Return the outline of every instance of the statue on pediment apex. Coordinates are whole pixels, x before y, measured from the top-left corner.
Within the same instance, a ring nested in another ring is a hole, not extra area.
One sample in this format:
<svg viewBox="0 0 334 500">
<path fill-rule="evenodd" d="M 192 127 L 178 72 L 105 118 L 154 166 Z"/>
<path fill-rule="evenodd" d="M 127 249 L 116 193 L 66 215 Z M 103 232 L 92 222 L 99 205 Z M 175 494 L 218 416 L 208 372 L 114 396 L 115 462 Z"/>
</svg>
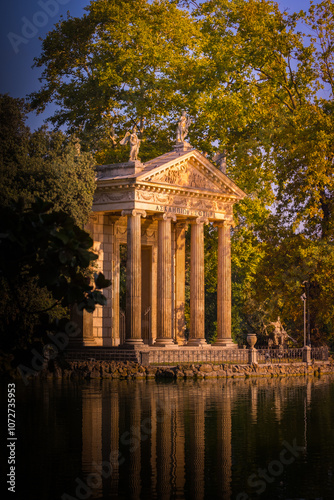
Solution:
<svg viewBox="0 0 334 500">
<path fill-rule="evenodd" d="M 178 123 L 177 130 L 177 143 L 181 143 L 185 141 L 185 139 L 188 134 L 189 127 L 191 123 L 191 122 L 190 118 L 188 118 L 185 111 L 182 111 L 182 113 Z"/>
</svg>

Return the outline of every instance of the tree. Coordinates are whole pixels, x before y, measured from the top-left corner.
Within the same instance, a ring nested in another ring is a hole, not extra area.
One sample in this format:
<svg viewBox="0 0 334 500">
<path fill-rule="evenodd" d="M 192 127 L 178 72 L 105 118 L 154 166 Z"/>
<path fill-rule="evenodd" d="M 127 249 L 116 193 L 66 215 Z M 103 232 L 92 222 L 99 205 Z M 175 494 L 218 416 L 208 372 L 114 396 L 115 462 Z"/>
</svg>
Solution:
<svg viewBox="0 0 334 500">
<path fill-rule="evenodd" d="M 290 16 L 279 11 L 277 4 L 271 2 L 247 1 L 226 2 L 218 0 L 203 3 L 198 9 L 198 15 L 204 18 L 202 32 L 206 35 L 203 50 L 208 56 L 207 73 L 211 76 L 205 83 L 205 92 L 199 91 L 203 113 L 212 115 L 212 96 L 216 97 L 214 102 L 216 122 L 223 115 L 228 117 L 221 129 L 213 123 L 213 130 L 220 130 L 217 138 L 231 153 L 229 174 L 251 197 L 236 207 L 235 214 L 237 224 L 234 234 L 234 250 L 253 256 L 250 268 L 239 266 L 239 275 L 246 271 L 241 283 L 241 303 L 238 312 L 255 331 L 259 331 L 259 321 L 263 321 L 263 313 L 274 317 L 281 314 L 287 326 L 298 332 L 302 332 L 302 326 L 299 300 L 300 284 L 306 279 L 312 283 L 314 313 L 311 317 L 314 332 L 332 333 L 332 325 L 322 306 L 328 284 L 323 273 L 318 271 L 324 264 L 324 255 L 331 255 L 333 239 L 332 96 L 331 80 L 333 53 L 333 6 L 330 1 L 311 7 L 309 15 L 301 13 Z M 315 31 L 320 45 L 320 52 L 315 46 L 315 37 L 305 44 L 305 36 L 296 30 L 297 22 L 302 20 Z M 328 98 L 320 97 L 318 91 L 327 84 Z M 333 300 L 326 295 L 326 309 L 332 311 Z M 245 209 L 250 202 L 256 210 L 246 214 Z M 278 235 L 277 247 L 273 247 L 273 234 Z M 327 276 L 332 276 L 329 261 L 326 265 Z M 253 242 L 244 237 L 250 229 Z M 265 208 L 273 202 L 272 214 Z M 250 312 L 257 311 L 257 318 Z M 308 271 L 299 269 L 306 266 Z"/>
<path fill-rule="evenodd" d="M 88 234 L 81 229 L 87 220 L 91 208 L 95 182 L 91 155 L 87 153 L 81 154 L 74 139 L 68 139 L 60 132 L 49 132 L 44 128 L 33 133 L 23 124 L 28 108 L 23 101 L 5 95 L 0 97 L 0 116 L 1 186 L 2 196 L 0 204 L 1 221 L 0 271 L 1 348 L 5 350 L 26 348 L 33 342 L 45 338 L 47 332 L 55 328 L 54 321 L 68 314 L 68 306 L 79 301 L 89 310 L 94 310 L 94 304 L 103 302 L 103 296 L 90 285 L 90 265 L 97 257 L 87 249 L 93 244 Z M 100 288 L 107 286 L 101 275 L 95 284 Z"/>
<path fill-rule="evenodd" d="M 30 347 L 48 339 L 47 335 L 53 328 L 52 319 L 46 313 L 58 306 L 65 308 L 76 303 L 91 313 L 97 304 L 104 305 L 106 300 L 100 290 L 110 285 L 110 281 L 106 280 L 101 272 L 94 275 L 94 285 L 90 284 L 90 264 L 98 257 L 90 250 L 93 242 L 88 233 L 77 226 L 72 218 L 63 212 L 51 211 L 52 205 L 38 199 L 27 208 L 22 200 L 7 207 L 1 207 L 2 229 L 0 251 L 0 302 L 1 312 L 0 333 L 1 351 L 6 352 L 20 353 Z M 49 293 L 45 301 L 41 300 L 40 293 L 46 289 Z"/>
</svg>

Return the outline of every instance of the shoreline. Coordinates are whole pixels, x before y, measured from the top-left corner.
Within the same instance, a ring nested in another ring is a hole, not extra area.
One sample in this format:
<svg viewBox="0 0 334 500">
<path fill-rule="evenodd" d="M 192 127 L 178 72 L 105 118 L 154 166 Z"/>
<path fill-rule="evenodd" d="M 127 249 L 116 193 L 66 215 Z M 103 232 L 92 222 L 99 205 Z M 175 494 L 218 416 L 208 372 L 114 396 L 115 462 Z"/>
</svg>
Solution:
<svg viewBox="0 0 334 500">
<path fill-rule="evenodd" d="M 69 362 L 61 360 L 52 360 L 34 375 L 26 378 L 33 379 L 37 375 L 43 379 L 97 380 L 99 379 L 120 380 L 173 379 L 177 380 L 186 379 L 209 379 L 266 377 L 270 378 L 279 377 L 313 376 L 318 377 L 322 375 L 334 375 L 334 361 L 305 363 L 300 362 L 290 363 L 264 364 L 192 363 L 173 365 L 156 366 L 152 365 L 144 366 L 134 362 L 102 361 L 90 360 Z M 11 378 L 21 378 L 20 374 L 16 372 L 11 372 Z"/>
</svg>

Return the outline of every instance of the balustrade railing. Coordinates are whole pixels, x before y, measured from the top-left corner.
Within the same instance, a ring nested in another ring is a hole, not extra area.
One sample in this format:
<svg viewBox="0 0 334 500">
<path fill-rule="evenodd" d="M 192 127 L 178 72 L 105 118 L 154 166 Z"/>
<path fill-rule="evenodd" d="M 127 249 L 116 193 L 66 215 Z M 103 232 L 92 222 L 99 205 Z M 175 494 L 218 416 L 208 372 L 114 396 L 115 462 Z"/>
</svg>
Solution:
<svg viewBox="0 0 334 500">
<path fill-rule="evenodd" d="M 248 363 L 248 351 L 245 349 L 199 349 L 183 348 L 181 347 L 180 349 L 164 350 L 155 349 L 149 352 L 149 357 L 150 363 L 156 363 L 154 364 L 165 363 L 221 363 L 246 364 Z"/>
<path fill-rule="evenodd" d="M 324 361 L 328 361 L 329 352 L 327 346 L 323 346 L 321 347 L 312 347 L 311 350 L 311 359 L 313 360 Z"/>
<path fill-rule="evenodd" d="M 301 362 L 303 358 L 303 348 L 280 348 L 276 349 L 268 348 L 261 348 L 257 349 L 258 363 L 282 363 L 297 362 Z M 328 349 L 325 345 L 324 347 L 311 347 L 311 359 L 318 361 L 328 361 Z"/>
<path fill-rule="evenodd" d="M 298 362 L 302 362 L 302 358 L 303 348 L 290 348 L 276 349 L 268 348 L 266 349 L 257 349 L 258 361 L 260 363 L 281 363 Z"/>
</svg>

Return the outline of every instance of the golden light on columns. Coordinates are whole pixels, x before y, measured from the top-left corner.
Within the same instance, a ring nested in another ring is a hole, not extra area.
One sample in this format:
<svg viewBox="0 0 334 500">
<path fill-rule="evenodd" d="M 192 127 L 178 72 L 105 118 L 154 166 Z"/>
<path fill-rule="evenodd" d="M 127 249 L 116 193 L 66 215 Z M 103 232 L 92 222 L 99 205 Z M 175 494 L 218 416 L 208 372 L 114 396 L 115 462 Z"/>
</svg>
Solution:
<svg viewBox="0 0 334 500">
<path fill-rule="evenodd" d="M 176 221 L 176 216 L 172 214 L 165 214 L 158 218 L 158 268 L 157 309 L 157 337 L 155 342 L 155 346 L 166 347 L 174 346 L 174 341 L 172 337 L 172 259 L 171 250 L 172 246 L 171 233 L 171 220 Z"/>
<path fill-rule="evenodd" d="M 230 233 L 231 223 L 227 221 L 222 221 L 224 222 L 214 224 L 218 229 L 218 258 L 217 281 L 217 338 L 214 344 L 218 346 L 232 347 L 233 345 L 231 334 L 231 309 L 232 305 L 231 286 L 231 242 Z"/>
<path fill-rule="evenodd" d="M 191 249 L 190 278 L 190 335 L 187 345 L 192 346 L 203 346 L 207 345 L 205 338 L 205 299 L 204 276 L 204 223 L 208 223 L 208 219 L 200 217 L 194 221 L 190 221 L 191 227 Z"/>
<path fill-rule="evenodd" d="M 127 215 L 127 243 L 128 249 L 127 254 L 126 297 L 126 339 L 125 343 L 129 346 L 144 344 L 141 335 L 141 247 L 141 217 L 146 217 L 146 212 L 142 210 L 123 210 L 122 215 Z"/>
</svg>

